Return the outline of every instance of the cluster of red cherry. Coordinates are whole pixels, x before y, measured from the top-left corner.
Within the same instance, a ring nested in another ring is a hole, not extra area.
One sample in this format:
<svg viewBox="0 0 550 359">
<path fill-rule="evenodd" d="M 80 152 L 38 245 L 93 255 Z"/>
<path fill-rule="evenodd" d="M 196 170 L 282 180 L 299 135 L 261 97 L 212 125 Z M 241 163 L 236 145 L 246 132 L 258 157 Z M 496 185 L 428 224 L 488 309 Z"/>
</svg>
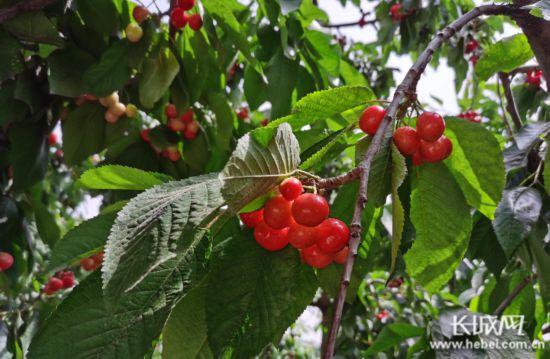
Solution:
<svg viewBox="0 0 550 359">
<path fill-rule="evenodd" d="M 14 263 L 14 259 L 12 255 L 10 253 L 4 252 L 0 252 L 0 272 L 6 271 L 7 270 L 12 267 Z"/>
<path fill-rule="evenodd" d="M 542 74 L 543 76 L 542 70 L 533 70 L 527 72 L 525 81 L 526 83 L 535 87 L 539 88 L 541 87 L 542 79 Z"/>
<path fill-rule="evenodd" d="M 187 140 L 194 140 L 196 137 L 199 130 L 199 125 L 195 118 L 195 114 L 191 108 L 187 109 L 180 117 L 176 106 L 173 104 L 168 104 L 165 108 L 165 114 L 168 120 L 167 127 L 171 130 L 175 132 L 181 133 L 182 137 Z M 162 150 L 152 144 L 149 135 L 151 129 L 146 129 L 141 131 L 140 135 L 142 140 L 150 144 L 150 145 L 157 154 L 161 154 L 165 157 L 174 162 L 180 160 L 180 153 L 177 145 L 172 145 Z"/>
<path fill-rule="evenodd" d="M 413 164 L 417 166 L 425 162 L 435 163 L 444 160 L 452 153 L 452 142 L 443 134 L 445 130 L 445 121 L 439 114 L 432 112 L 424 112 L 417 118 L 416 129 L 409 126 L 404 126 L 397 128 L 393 136 L 393 140 L 396 146 L 403 155 L 412 156 Z M 364 110 L 359 121 L 359 125 L 363 132 L 369 135 L 374 135 L 378 129 L 385 115 L 386 111 L 381 106 L 370 106 Z"/>
<path fill-rule="evenodd" d="M 479 42 L 474 39 L 472 39 L 465 43 L 464 53 L 467 55 L 471 55 L 469 59 L 469 60 L 473 65 L 474 66 L 476 65 L 479 59 L 481 50 L 479 46 Z"/>
<path fill-rule="evenodd" d="M 43 289 L 43 292 L 47 295 L 52 295 L 62 289 L 66 289 L 71 288 L 75 285 L 75 280 L 74 273 L 69 270 L 65 271 L 56 272 L 55 276 L 50 278 Z"/>
<path fill-rule="evenodd" d="M 177 0 L 177 6 L 170 12 L 170 23 L 176 30 L 182 29 L 188 24 L 191 29 L 195 31 L 200 30 L 203 24 L 203 21 L 199 13 L 189 15 L 184 12 L 190 10 L 195 6 L 195 0 Z"/>
<path fill-rule="evenodd" d="M 472 110 L 468 110 L 458 115 L 457 117 L 460 118 L 467 120 L 473 123 L 480 123 L 481 121 L 481 115 L 476 111 Z"/>
<path fill-rule="evenodd" d="M 348 253 L 348 246 L 350 231 L 345 223 L 335 218 L 328 218 L 330 210 L 328 202 L 323 196 L 311 193 L 304 193 L 304 189 L 300 180 L 292 177 L 283 181 L 279 187 L 279 194 L 267 201 L 262 209 L 252 212 L 239 214 L 242 221 L 248 228 L 254 228 L 254 237 L 257 243 L 267 250 L 274 251 L 281 250 L 290 243 L 293 247 L 299 250 L 303 262 L 315 268 L 323 268 L 334 262 L 341 264 L 345 263 Z"/>
<path fill-rule="evenodd" d="M 402 9 L 402 4 L 400 3 L 396 3 L 390 7 L 390 15 L 393 21 L 393 22 L 398 23 L 402 21 L 408 14 L 401 11 Z"/>
<path fill-rule="evenodd" d="M 104 256 L 104 252 L 100 252 L 79 261 L 82 268 L 86 271 L 93 271 L 101 267 L 103 260 Z"/>
</svg>

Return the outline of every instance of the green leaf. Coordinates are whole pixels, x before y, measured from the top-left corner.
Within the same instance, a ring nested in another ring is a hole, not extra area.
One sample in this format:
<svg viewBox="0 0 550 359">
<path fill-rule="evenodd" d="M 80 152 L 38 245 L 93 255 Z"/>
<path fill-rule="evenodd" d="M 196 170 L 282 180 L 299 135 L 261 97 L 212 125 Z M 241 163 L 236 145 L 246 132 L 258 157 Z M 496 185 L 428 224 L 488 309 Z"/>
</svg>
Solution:
<svg viewBox="0 0 550 359">
<path fill-rule="evenodd" d="M 88 68 L 84 74 L 83 81 L 88 93 L 91 93 L 99 97 L 104 97 L 123 87 L 129 79 L 131 75 L 131 70 L 128 66 L 127 62 L 128 50 L 128 41 L 120 40 L 111 45 L 102 55 L 100 61 Z"/>
<path fill-rule="evenodd" d="M 348 62 L 344 60 L 340 62 L 340 75 L 343 79 L 346 85 L 351 86 L 359 86 L 366 87 L 370 85 L 364 75 L 360 72 L 352 65 Z"/>
<path fill-rule="evenodd" d="M 215 115 L 216 145 L 225 150 L 230 150 L 230 142 L 232 138 L 233 130 L 233 125 L 236 118 L 235 113 L 228 102 L 225 94 L 214 92 L 208 92 L 208 102 Z"/>
<path fill-rule="evenodd" d="M 206 289 L 205 280 L 190 291 L 173 309 L 163 331 L 163 338 L 162 343 L 163 347 L 162 354 L 162 359 L 196 358 L 203 347 L 208 345 L 205 311 Z"/>
<path fill-rule="evenodd" d="M 73 45 L 69 45 L 67 48 L 55 51 L 49 55 L 47 59 L 48 69 L 48 80 L 51 93 L 63 96 L 75 98 L 85 93 L 83 78 L 85 70 L 94 63 L 94 58 L 89 54 L 79 49 Z"/>
<path fill-rule="evenodd" d="M 424 335 L 427 329 L 405 323 L 392 323 L 383 327 L 382 331 L 378 335 L 374 343 L 362 354 L 365 356 L 372 356 L 377 353 L 385 351 L 394 347 L 404 340 Z"/>
<path fill-rule="evenodd" d="M 411 197 L 411 219 L 416 231 L 416 237 L 412 246 L 404 257 L 408 273 L 429 291 L 433 292 L 442 287 L 452 276 L 456 267 L 460 263 L 467 248 L 472 226 L 470 211 L 465 199 L 456 181 L 444 164 L 423 164 L 413 175 L 414 186 Z"/>
<path fill-rule="evenodd" d="M 0 195 L 0 214 L 1 212 L 0 221 L 0 235 L 4 236 L 8 234 L 11 230 L 19 221 L 19 210 L 15 201 L 11 198 L 7 196 Z"/>
<path fill-rule="evenodd" d="M 152 108 L 157 101 L 161 98 L 168 89 L 179 71 L 180 67 L 176 58 L 169 48 L 165 48 L 160 50 L 156 58 L 150 58 L 145 61 L 143 73 L 139 81 L 139 91 L 140 101 L 145 108 Z"/>
<path fill-rule="evenodd" d="M 18 122 L 22 122 L 25 118 L 28 112 L 27 106 L 23 102 L 19 101 L 14 98 L 15 95 L 16 85 L 15 81 L 3 81 L 0 90 L 0 125 L 6 125 L 10 123 Z"/>
<path fill-rule="evenodd" d="M 303 120 L 302 125 L 312 123 L 320 119 L 330 118 L 343 112 L 366 104 L 375 97 L 372 91 L 366 87 L 353 87 L 345 86 L 327 90 L 319 91 L 306 96 L 296 103 L 293 110 L 293 114 Z"/>
<path fill-rule="evenodd" d="M 446 118 L 446 125 L 447 129 L 446 134 L 453 143 L 453 153 L 445 163 L 453 174 L 464 194 L 468 203 L 490 219 L 494 219 L 494 213 L 501 198 L 505 182 L 505 171 L 503 154 L 498 141 L 491 132 L 482 125 L 460 119 Z"/>
<path fill-rule="evenodd" d="M 398 254 L 403 232 L 405 218 L 404 209 L 399 197 L 398 190 L 401 185 L 402 184 L 407 173 L 407 169 L 404 157 L 400 153 L 396 147 L 392 143 L 391 150 L 392 163 L 391 182 L 392 214 L 392 230 L 391 267 L 390 272 L 393 273 L 395 269 Z"/>
<path fill-rule="evenodd" d="M 1 82 L 15 75 L 24 70 L 24 66 L 23 59 L 21 53 L 21 47 L 17 40 L 10 35 L 4 31 L 0 31 L 0 82 Z"/>
<path fill-rule="evenodd" d="M 224 245 L 218 257 L 213 260 L 214 266 L 208 277 L 208 285 L 206 295 L 206 319 L 208 331 L 208 340 L 215 356 L 220 356 L 229 346 L 233 347 L 232 356 L 238 358 L 255 357 L 269 342 L 278 343 L 284 332 L 296 319 L 312 300 L 318 286 L 313 271 L 301 263 L 297 252 L 289 247 L 277 252 L 269 252 L 257 245 L 250 231 L 245 236 L 233 238 Z"/>
<path fill-rule="evenodd" d="M 56 222 L 55 217 L 52 213 L 49 212 L 48 208 L 37 199 L 32 201 L 32 204 L 38 233 L 44 242 L 48 244 L 51 248 L 57 242 L 59 241 L 61 234 L 60 229 Z"/>
<path fill-rule="evenodd" d="M 76 263 L 80 260 L 89 256 L 94 253 L 98 252 L 104 245 L 107 240 L 110 230 L 116 218 L 118 212 L 126 202 L 119 202 L 102 211 L 99 215 L 80 224 L 67 232 L 52 250 L 51 258 L 47 268 L 48 272 Z"/>
<path fill-rule="evenodd" d="M 547 141 L 546 144 L 547 145 L 547 149 L 544 162 L 545 166 L 544 167 L 543 174 L 544 186 L 546 191 L 550 196 L 550 141 Z"/>
<path fill-rule="evenodd" d="M 105 108 L 97 103 L 87 103 L 71 112 L 68 118 L 63 124 L 63 149 L 65 162 L 70 165 L 74 165 L 79 163 L 86 158 L 103 150 L 105 141 L 105 129 L 106 123 L 104 119 Z"/>
<path fill-rule="evenodd" d="M 281 7 L 282 14 L 285 15 L 289 14 L 289 13 L 299 9 L 302 2 L 302 0 L 277 0 L 277 1 Z"/>
<path fill-rule="evenodd" d="M 243 87 L 245 96 L 251 110 L 255 110 L 262 104 L 267 100 L 266 88 L 267 86 L 264 81 L 261 75 L 251 66 L 246 66 L 244 73 L 244 85 Z"/>
<path fill-rule="evenodd" d="M 470 241 L 470 246 L 469 250 L 473 258 L 478 258 L 484 261 L 487 267 L 497 279 L 507 264 L 506 256 L 499 243 L 493 229 L 491 220 L 483 216 L 479 216 L 479 220 L 474 225 Z"/>
<path fill-rule="evenodd" d="M 323 145 L 319 150 L 309 157 L 300 165 L 300 169 L 306 171 L 311 170 L 333 159 L 326 155 L 335 147 L 343 144 L 346 148 L 345 140 L 349 131 L 354 127 L 349 127 L 338 131 L 337 131 L 332 134 L 325 139 L 321 141 Z"/>
<path fill-rule="evenodd" d="M 16 86 L 13 97 L 25 103 L 29 108 L 31 113 L 35 113 L 43 107 L 43 96 L 37 84 L 37 79 L 35 75 L 30 71 L 24 71 L 17 76 L 16 82 Z"/>
<path fill-rule="evenodd" d="M 89 189 L 104 190 L 144 190 L 171 180 L 171 177 L 160 173 L 148 172 L 138 169 L 130 167 L 115 165 L 108 165 L 86 171 L 79 180 L 79 183 Z"/>
<path fill-rule="evenodd" d="M 332 37 L 331 36 L 318 31 L 314 31 L 310 30 L 305 32 L 305 38 L 310 48 L 313 57 L 318 64 L 322 68 L 330 75 L 334 77 L 338 77 L 340 70 L 340 57 L 341 57 L 339 45 L 331 44 Z"/>
<path fill-rule="evenodd" d="M 10 162 L 12 163 L 13 175 L 13 189 L 17 191 L 21 191 L 29 187 L 42 180 L 45 176 L 48 163 L 48 149 L 46 143 L 44 123 L 31 123 L 25 122 L 23 123 L 16 123 L 11 127 L 9 132 L 11 145 L 10 156 Z"/>
<path fill-rule="evenodd" d="M 486 80 L 494 74 L 498 72 L 509 72 L 519 67 L 529 60 L 534 56 L 528 41 L 524 34 L 518 34 L 499 41 L 483 49 L 482 55 L 475 67 L 475 73 L 482 81 Z"/>
<path fill-rule="evenodd" d="M 537 281 L 539 285 L 539 291 L 541 296 L 544 309 L 547 314 L 550 310 L 550 254 L 545 249 L 545 244 L 544 239 L 547 234 L 547 228 L 546 223 L 539 222 L 538 226 L 536 228 L 527 238 L 529 248 L 538 276 Z"/>
<path fill-rule="evenodd" d="M 95 0 L 91 2 L 88 0 L 76 0 L 76 7 L 86 26 L 91 28 L 100 34 L 111 34 L 117 29 L 118 23 L 118 10 L 113 0 Z"/>
<path fill-rule="evenodd" d="M 540 194 L 536 189 L 525 187 L 519 187 L 504 191 L 501 201 L 495 213 L 495 218 L 493 222 L 493 227 L 498 240 L 508 258 L 511 257 L 515 250 L 531 231 L 533 227 L 536 223 L 540 214 L 542 206 L 542 199 Z"/>
<path fill-rule="evenodd" d="M 296 84 L 296 79 L 298 72 L 298 66 L 296 62 L 287 58 L 282 52 L 278 52 L 269 62 L 266 75 L 268 80 L 268 84 L 266 89 L 267 99 L 272 103 L 271 114 L 271 118 L 277 118 L 288 115 L 290 113 L 292 102 L 292 94 Z"/>
<path fill-rule="evenodd" d="M 15 18 L 3 23 L 4 29 L 11 33 L 16 37 L 23 41 L 49 44 L 60 47 L 64 45 L 64 40 L 60 37 L 58 29 L 54 25 L 44 14 L 45 13 L 38 11 L 40 12 L 25 12 L 20 14 Z"/>
</svg>

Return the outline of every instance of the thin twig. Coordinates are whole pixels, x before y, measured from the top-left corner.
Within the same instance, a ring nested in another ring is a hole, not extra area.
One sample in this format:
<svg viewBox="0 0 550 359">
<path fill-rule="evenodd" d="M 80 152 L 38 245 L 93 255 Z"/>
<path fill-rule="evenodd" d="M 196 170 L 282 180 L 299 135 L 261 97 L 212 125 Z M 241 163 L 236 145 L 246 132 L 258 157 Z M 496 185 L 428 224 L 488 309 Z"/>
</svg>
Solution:
<svg viewBox="0 0 550 359">
<path fill-rule="evenodd" d="M 372 25 L 376 23 L 377 21 L 376 19 L 370 20 L 364 20 L 360 19 L 360 20 L 352 22 L 343 23 L 337 24 L 327 24 L 321 23 L 321 26 L 327 28 L 336 28 L 351 27 L 358 26 L 362 27 L 368 25 Z"/>
<path fill-rule="evenodd" d="M 520 9 L 513 5 L 500 5 L 492 4 L 477 7 L 462 16 L 439 32 L 420 55 L 414 65 L 410 68 L 401 84 L 397 88 L 392 101 L 386 110 L 386 114 L 373 139 L 368 149 L 364 159 L 354 171 L 349 176 L 359 175 L 360 181 L 358 196 L 351 225 L 351 230 L 348 257 L 345 264 L 340 284 L 338 296 L 335 306 L 332 325 L 330 330 L 326 352 L 322 355 L 324 359 L 333 359 L 336 340 L 341 321 L 346 292 L 350 282 L 351 275 L 361 238 L 361 218 L 367 199 L 368 180 L 372 162 L 382 144 L 384 136 L 389 127 L 398 116 L 398 110 L 410 100 L 415 100 L 417 84 L 436 50 L 446 41 L 472 20 L 482 15 L 510 15 Z"/>
<path fill-rule="evenodd" d="M 59 1 L 60 0 L 31 0 L 27 1 L 19 2 L 11 6 L 0 10 L 0 23 L 6 22 L 14 18 L 18 15 L 22 13 L 41 10 L 42 9 Z"/>
<path fill-rule="evenodd" d="M 524 288 L 537 278 L 536 274 L 534 274 L 526 277 L 515 287 L 501 303 L 493 313 L 494 316 L 500 317 L 505 310 L 512 302 L 521 292 Z"/>
<path fill-rule="evenodd" d="M 500 72 L 499 74 L 499 78 L 502 84 L 504 90 L 504 94 L 506 98 L 506 108 L 511 117 L 515 127 L 516 131 L 519 131 L 522 126 L 522 122 L 511 90 L 511 83 L 508 74 Z"/>
<path fill-rule="evenodd" d="M 536 71 L 541 69 L 539 65 L 534 65 L 530 66 L 525 66 L 517 68 L 509 73 L 510 77 L 514 77 L 517 74 L 524 74 L 532 71 Z"/>
</svg>

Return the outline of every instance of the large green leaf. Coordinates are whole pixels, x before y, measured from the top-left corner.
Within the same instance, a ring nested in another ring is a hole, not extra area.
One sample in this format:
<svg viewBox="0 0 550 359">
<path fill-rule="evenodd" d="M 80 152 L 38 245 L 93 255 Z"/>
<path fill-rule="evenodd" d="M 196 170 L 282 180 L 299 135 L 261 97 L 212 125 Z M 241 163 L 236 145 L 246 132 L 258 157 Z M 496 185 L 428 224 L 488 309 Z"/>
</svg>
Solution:
<svg viewBox="0 0 550 359">
<path fill-rule="evenodd" d="M 509 72 L 519 67 L 534 56 L 528 41 L 524 34 L 518 34 L 499 41 L 483 49 L 482 55 L 475 67 L 475 72 L 481 80 L 486 80 L 494 74 L 498 72 Z"/>
<path fill-rule="evenodd" d="M 88 68 L 84 74 L 83 79 L 87 92 L 100 97 L 108 95 L 119 89 L 123 88 L 126 83 L 129 79 L 131 75 L 131 70 L 127 64 L 128 48 L 128 41 L 121 40 L 114 43 L 103 53 L 99 62 Z"/>
<path fill-rule="evenodd" d="M 334 77 L 338 76 L 340 72 L 340 59 L 341 57 L 339 45 L 331 44 L 332 36 L 318 31 L 314 31 L 310 30 L 305 32 L 305 38 L 312 54 L 319 66 L 325 70 L 330 75 Z"/>
<path fill-rule="evenodd" d="M 43 123 L 31 123 L 26 122 L 14 124 L 10 129 L 10 140 L 11 144 L 10 157 L 10 162 L 12 163 L 13 175 L 13 190 L 20 191 L 26 189 L 44 178 L 48 163 L 48 151 L 46 143 L 45 129 Z"/>
<path fill-rule="evenodd" d="M 0 30 L 0 82 L 7 79 L 24 70 L 23 60 L 21 52 L 21 46 L 17 40 L 10 35 L 4 31 Z"/>
<path fill-rule="evenodd" d="M 209 279 L 205 299 L 208 340 L 215 355 L 219 356 L 232 346 L 232 357 L 238 358 L 253 357 L 269 342 L 278 343 L 283 333 L 296 319 L 311 301 L 317 288 L 317 283 L 312 270 L 301 263 L 297 252 L 290 247 L 275 253 L 264 250 L 254 241 L 250 231 L 244 236 L 231 239 L 220 252 L 219 257 L 213 260 L 214 266 L 208 277 Z"/>
<path fill-rule="evenodd" d="M 482 125 L 459 119 L 446 118 L 447 129 L 446 134 L 451 140 L 453 144 L 453 151 L 446 163 L 460 186 L 469 204 L 478 210 L 490 219 L 494 219 L 494 213 L 501 198 L 505 182 L 505 171 L 503 154 L 498 141 L 489 130 Z"/>
<path fill-rule="evenodd" d="M 404 157 L 400 153 L 396 147 L 392 143 L 391 150 L 392 165 L 391 180 L 392 217 L 392 238 L 391 261 L 391 267 L 390 272 L 393 272 L 395 269 L 403 232 L 405 217 L 404 209 L 399 197 L 398 190 L 401 185 L 402 184 L 407 173 L 407 169 Z"/>
<path fill-rule="evenodd" d="M 296 79 L 298 72 L 298 63 L 284 56 L 283 52 L 278 52 L 271 60 L 269 63 L 266 75 L 268 80 L 268 84 L 266 89 L 267 99 L 272 103 L 271 114 L 271 118 L 278 118 L 289 114 L 291 109 L 292 101 L 292 94 L 296 84 Z"/>
<path fill-rule="evenodd" d="M 435 291 L 442 287 L 452 276 L 456 267 L 460 263 L 467 248 L 472 224 L 469 208 L 458 184 L 444 164 L 424 164 L 413 173 L 413 180 L 414 186 L 411 197 L 411 219 L 416 231 L 416 237 L 412 246 L 404 257 L 408 273 L 429 291 Z"/>
<path fill-rule="evenodd" d="M 79 163 L 88 157 L 99 152 L 104 149 L 105 137 L 105 129 L 106 123 L 104 119 L 105 108 L 97 103 L 87 103 L 71 112 L 68 118 L 63 124 L 63 149 L 65 162 L 70 165 L 74 165 Z"/>
<path fill-rule="evenodd" d="M 266 88 L 266 84 L 261 75 L 251 66 L 246 66 L 244 74 L 244 83 L 243 88 L 246 99 L 249 105 L 251 110 L 255 110 L 262 104 L 267 100 Z"/>
<path fill-rule="evenodd" d="M 168 89 L 179 71 L 180 67 L 176 58 L 169 48 L 166 48 L 159 51 L 158 55 L 154 58 L 150 58 L 145 61 L 143 73 L 139 81 L 139 90 L 140 102 L 147 108 L 152 108 L 157 101 L 161 98 Z"/>
<path fill-rule="evenodd" d="M 79 14 L 84 21 L 86 26 L 101 34 L 111 34 L 117 29 L 118 11 L 114 1 L 112 0 L 95 0 L 91 2 L 88 0 L 76 0 L 76 6 Z"/>
<path fill-rule="evenodd" d="M 495 217 L 493 225 L 497 238 L 507 257 L 511 256 L 515 250 L 524 240 L 538 220 L 542 206 L 542 199 L 540 194 L 536 189 L 525 187 L 519 187 L 504 191 L 502 199 L 495 213 Z"/>
<path fill-rule="evenodd" d="M 225 150 L 230 150 L 230 143 L 233 132 L 233 125 L 236 118 L 235 114 L 227 100 L 226 95 L 216 92 L 209 92 L 207 96 L 209 104 L 216 117 L 215 127 L 216 131 L 216 145 Z"/>
<path fill-rule="evenodd" d="M 393 323 L 383 327 L 382 331 L 378 335 L 374 343 L 363 354 L 366 356 L 371 356 L 377 353 L 385 351 L 397 345 L 401 342 L 407 339 L 421 336 L 425 334 L 426 329 L 406 323 Z"/>
<path fill-rule="evenodd" d="M 55 51 L 49 55 L 47 59 L 48 67 L 48 80 L 51 92 L 58 95 L 70 97 L 77 97 L 85 93 L 85 89 L 83 81 L 83 76 L 86 69 L 95 62 L 92 56 L 73 45 L 67 46 L 67 48 Z"/>
<path fill-rule="evenodd" d="M 148 172 L 141 170 L 135 168 L 117 165 L 108 165 L 88 170 L 79 178 L 79 183 L 89 189 L 104 190 L 144 190 L 171 180 L 171 177 L 160 173 Z"/>
<path fill-rule="evenodd" d="M 306 96 L 296 103 L 293 110 L 294 115 L 305 121 L 302 125 L 308 124 L 318 120 L 332 117 L 345 111 L 353 109 L 359 106 L 364 105 L 375 98 L 373 92 L 367 87 L 345 86 L 327 90 L 319 91 Z"/>
<path fill-rule="evenodd" d="M 84 222 L 67 232 L 52 250 L 51 257 L 47 270 L 50 271 L 72 264 L 97 252 L 103 247 L 107 239 L 118 212 L 126 202 L 120 202 L 109 207 L 104 210 L 97 216 Z"/>
<path fill-rule="evenodd" d="M 62 38 L 60 37 L 59 32 L 52 22 L 43 14 L 45 13 L 38 11 L 40 12 L 25 12 L 20 14 L 15 18 L 4 23 L 3 22 L 3 27 L 8 31 L 21 40 L 29 42 L 33 42 L 49 44 L 57 46 L 63 46 L 64 42 Z"/>
</svg>

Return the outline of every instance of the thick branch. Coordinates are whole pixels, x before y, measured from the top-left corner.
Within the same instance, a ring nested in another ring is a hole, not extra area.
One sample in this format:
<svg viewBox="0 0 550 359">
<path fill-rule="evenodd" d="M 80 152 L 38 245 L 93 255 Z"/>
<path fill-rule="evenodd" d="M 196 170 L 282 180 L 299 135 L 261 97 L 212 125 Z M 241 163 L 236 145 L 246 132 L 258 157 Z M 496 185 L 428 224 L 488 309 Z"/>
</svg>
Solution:
<svg viewBox="0 0 550 359">
<path fill-rule="evenodd" d="M 522 126 L 522 122 L 511 90 L 511 83 L 508 74 L 503 73 L 499 73 L 499 78 L 503 86 L 504 92 L 506 99 L 506 108 L 511 117 L 515 127 L 516 131 L 519 131 Z M 505 114 L 502 115 L 505 116 Z"/>
<path fill-rule="evenodd" d="M 355 171 L 359 174 L 360 182 L 359 191 L 352 221 L 348 257 L 345 264 L 340 284 L 338 296 L 335 305 L 333 320 L 329 335 L 327 349 L 323 356 L 324 359 L 333 359 L 336 339 L 341 321 L 346 292 L 350 282 L 351 275 L 361 238 L 361 219 L 363 210 L 367 201 L 367 193 L 369 174 L 374 157 L 381 147 L 384 135 L 398 115 L 398 111 L 403 105 L 407 106 L 407 98 L 414 98 L 417 85 L 422 73 L 424 72 L 434 53 L 446 41 L 472 20 L 483 15 L 509 15 L 519 10 L 514 5 L 496 5 L 492 4 L 476 7 L 439 32 L 420 55 L 415 63 L 407 73 L 403 81 L 397 88 L 392 101 L 386 111 L 386 115 L 372 141 L 363 160 Z"/>
<path fill-rule="evenodd" d="M 0 9 L 0 23 L 8 21 L 14 18 L 18 15 L 22 13 L 41 10 L 42 9 L 59 1 L 60 0 L 30 0 L 17 3 L 12 6 L 6 8 Z"/>
<path fill-rule="evenodd" d="M 522 280 L 509 294 L 497 308 L 492 315 L 500 317 L 505 310 L 512 302 L 521 292 L 524 288 L 538 277 L 535 275 L 529 275 Z"/>
</svg>

